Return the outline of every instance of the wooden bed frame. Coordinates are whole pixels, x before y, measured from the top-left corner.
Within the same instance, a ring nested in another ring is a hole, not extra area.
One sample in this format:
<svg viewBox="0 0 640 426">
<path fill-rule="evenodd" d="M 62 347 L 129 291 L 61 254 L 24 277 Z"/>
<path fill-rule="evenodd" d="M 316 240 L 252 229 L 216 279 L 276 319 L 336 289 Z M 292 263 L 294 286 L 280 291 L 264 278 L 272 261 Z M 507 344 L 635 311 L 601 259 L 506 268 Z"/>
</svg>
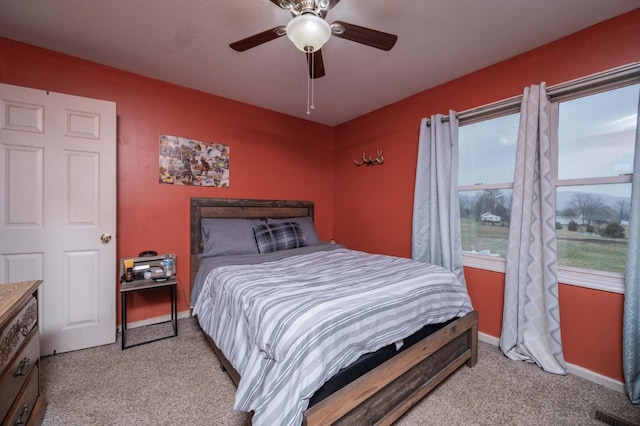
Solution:
<svg viewBox="0 0 640 426">
<path fill-rule="evenodd" d="M 444 380 L 464 364 L 472 368 L 477 362 L 477 311 L 473 312 L 452 322 L 324 399 L 304 412 L 305 425 L 353 424 L 390 425 Z M 200 222 L 202 218 L 282 218 L 306 216 L 313 218 L 315 205 L 309 201 L 291 201 L 236 199 L 191 198 L 191 286 L 194 281 L 198 265 L 198 253 L 202 252 L 202 246 Z M 210 337 L 203 332 L 222 366 L 237 386 L 240 376 Z"/>
</svg>

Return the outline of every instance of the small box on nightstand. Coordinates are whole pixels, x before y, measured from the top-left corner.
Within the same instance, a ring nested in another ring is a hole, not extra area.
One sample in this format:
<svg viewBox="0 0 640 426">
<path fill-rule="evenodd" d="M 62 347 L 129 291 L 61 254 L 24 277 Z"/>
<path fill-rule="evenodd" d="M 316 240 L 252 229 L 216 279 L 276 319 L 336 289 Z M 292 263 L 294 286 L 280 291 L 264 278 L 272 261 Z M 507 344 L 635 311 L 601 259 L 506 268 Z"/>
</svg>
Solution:
<svg viewBox="0 0 640 426">
<path fill-rule="evenodd" d="M 120 259 L 120 282 L 127 282 L 148 279 L 152 279 L 158 281 L 169 278 L 174 277 L 176 272 L 176 254 L 161 254 L 161 255 L 129 258 Z M 171 260 L 171 268 L 168 275 L 164 262 L 167 257 Z M 131 265 L 131 276 L 127 279 L 127 265 Z"/>
</svg>

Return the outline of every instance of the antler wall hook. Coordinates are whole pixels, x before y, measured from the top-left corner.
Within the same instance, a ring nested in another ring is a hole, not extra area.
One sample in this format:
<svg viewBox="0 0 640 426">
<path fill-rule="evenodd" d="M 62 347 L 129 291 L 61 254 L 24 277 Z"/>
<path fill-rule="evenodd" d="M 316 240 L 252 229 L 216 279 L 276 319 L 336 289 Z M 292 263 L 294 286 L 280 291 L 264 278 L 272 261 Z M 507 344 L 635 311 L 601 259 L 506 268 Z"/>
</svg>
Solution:
<svg viewBox="0 0 640 426">
<path fill-rule="evenodd" d="M 355 165 L 359 167 L 360 166 L 364 164 L 368 166 L 381 164 L 384 162 L 384 158 L 382 154 L 382 150 L 378 150 L 376 159 L 371 157 L 367 158 L 365 153 L 363 151 L 362 160 L 363 161 L 354 160 Z"/>
</svg>

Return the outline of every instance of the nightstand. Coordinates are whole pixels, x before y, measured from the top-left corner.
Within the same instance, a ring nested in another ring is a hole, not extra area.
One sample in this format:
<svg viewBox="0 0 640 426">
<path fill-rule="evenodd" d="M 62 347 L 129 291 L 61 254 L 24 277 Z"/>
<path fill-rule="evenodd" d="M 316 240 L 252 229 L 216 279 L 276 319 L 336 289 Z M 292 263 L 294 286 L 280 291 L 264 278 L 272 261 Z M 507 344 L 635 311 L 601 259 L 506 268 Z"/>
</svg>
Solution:
<svg viewBox="0 0 640 426">
<path fill-rule="evenodd" d="M 120 290 L 121 298 L 122 342 L 122 350 L 148 343 L 176 336 L 178 335 L 177 312 L 177 280 L 174 276 L 162 281 L 155 281 L 151 279 L 145 279 L 128 282 L 122 282 Z M 173 334 L 139 342 L 128 346 L 126 345 L 127 329 L 127 294 L 139 291 L 147 291 L 153 289 L 159 289 L 162 288 L 167 288 L 169 292 L 171 300 L 171 319 L 168 321 L 159 322 L 152 325 L 167 323 L 172 323 L 173 330 Z"/>
</svg>

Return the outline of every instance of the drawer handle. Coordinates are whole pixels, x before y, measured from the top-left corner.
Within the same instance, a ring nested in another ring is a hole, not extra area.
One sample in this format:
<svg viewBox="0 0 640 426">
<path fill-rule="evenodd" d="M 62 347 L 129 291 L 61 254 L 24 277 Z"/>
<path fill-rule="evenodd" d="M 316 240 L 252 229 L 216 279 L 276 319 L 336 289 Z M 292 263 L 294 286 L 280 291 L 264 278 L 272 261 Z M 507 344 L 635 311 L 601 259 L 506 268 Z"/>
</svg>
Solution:
<svg viewBox="0 0 640 426">
<path fill-rule="evenodd" d="M 29 408 L 28 403 L 27 405 L 26 403 L 22 405 L 20 412 L 14 423 L 14 425 L 18 425 L 25 424 L 26 420 L 27 419 L 23 420 L 23 416 L 28 416 Z"/>
<path fill-rule="evenodd" d="M 15 376 L 25 376 L 29 369 L 30 360 L 27 356 L 21 360 L 15 373 Z"/>
<path fill-rule="evenodd" d="M 27 325 L 21 325 L 20 328 L 20 330 L 23 336 L 24 337 L 28 336 L 30 329 Z"/>
</svg>

